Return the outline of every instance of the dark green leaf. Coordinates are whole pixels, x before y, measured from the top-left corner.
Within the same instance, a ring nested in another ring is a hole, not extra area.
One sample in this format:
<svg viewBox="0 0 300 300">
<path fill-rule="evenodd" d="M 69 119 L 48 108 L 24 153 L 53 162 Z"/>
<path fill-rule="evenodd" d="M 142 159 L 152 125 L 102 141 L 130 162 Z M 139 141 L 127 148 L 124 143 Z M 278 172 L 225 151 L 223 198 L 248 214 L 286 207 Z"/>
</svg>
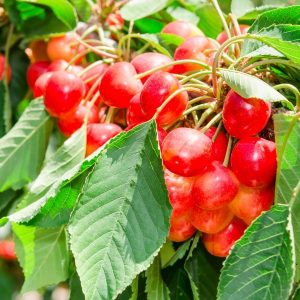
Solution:
<svg viewBox="0 0 300 300">
<path fill-rule="evenodd" d="M 3 80 L 1 81 L 0 82 L 0 137 L 4 136 L 9 130 L 11 127 L 11 110 L 9 98 L 9 92 L 6 85 Z"/>
<path fill-rule="evenodd" d="M 76 273 L 71 277 L 70 284 L 70 296 L 69 300 L 85 300 L 84 295 L 82 291 L 81 285 L 79 277 L 77 273 Z"/>
<path fill-rule="evenodd" d="M 163 263 L 163 268 L 165 268 L 173 265 L 179 260 L 183 258 L 187 253 L 190 247 L 192 239 L 191 241 L 191 239 L 182 244 L 180 246 L 168 261 L 164 264 Z"/>
<path fill-rule="evenodd" d="M 15 285 L 12 277 L 6 272 L 2 270 L 0 270 L 0 284 L 1 296 L 1 300 L 9 300 L 13 299 Z"/>
</svg>

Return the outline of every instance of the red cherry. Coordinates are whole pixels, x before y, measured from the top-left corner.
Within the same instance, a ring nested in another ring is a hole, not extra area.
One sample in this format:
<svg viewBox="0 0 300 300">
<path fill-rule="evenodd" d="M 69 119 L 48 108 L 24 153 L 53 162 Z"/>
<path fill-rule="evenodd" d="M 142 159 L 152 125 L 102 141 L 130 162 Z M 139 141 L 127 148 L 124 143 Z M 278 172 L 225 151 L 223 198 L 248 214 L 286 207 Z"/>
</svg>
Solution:
<svg viewBox="0 0 300 300">
<path fill-rule="evenodd" d="M 191 222 L 199 231 L 212 234 L 212 233 L 216 233 L 224 229 L 231 221 L 233 217 L 233 215 L 229 208 L 227 207 L 215 210 L 204 210 L 196 206 L 192 208 L 191 218 Z"/>
<path fill-rule="evenodd" d="M 130 103 L 128 108 L 126 117 L 128 126 L 129 125 L 136 125 L 144 122 L 149 120 L 150 119 L 142 110 L 140 103 L 140 93 L 137 93 L 130 101 Z"/>
<path fill-rule="evenodd" d="M 132 64 L 135 68 L 138 74 L 148 71 L 152 69 L 172 62 L 173 60 L 169 57 L 165 55 L 158 53 L 147 52 L 136 56 L 131 62 Z M 168 72 L 172 69 L 172 65 L 161 70 Z M 141 79 L 141 80 L 145 84 L 146 80 L 151 76 L 149 75 L 142 78 Z"/>
<path fill-rule="evenodd" d="M 224 42 L 228 40 L 228 37 L 225 31 L 223 31 L 217 36 L 216 40 L 221 44 L 225 43 Z M 240 27 L 241 34 L 243 34 L 247 33 L 247 32 L 250 27 L 247 25 L 239 25 Z M 237 33 L 235 29 L 234 30 L 234 34 L 237 35 Z"/>
<path fill-rule="evenodd" d="M 227 95 L 224 102 L 223 115 L 223 123 L 225 128 L 229 134 L 235 137 L 240 139 L 245 137 L 252 136 L 257 134 L 264 128 L 268 121 L 270 117 L 271 113 L 271 104 L 261 99 L 253 98 L 245 99 L 235 92 L 232 89 Z"/>
<path fill-rule="evenodd" d="M 210 39 L 202 36 L 196 36 L 194 37 L 188 38 L 185 42 L 176 49 L 174 56 L 175 61 L 183 60 L 188 59 L 198 60 L 207 64 L 211 64 L 211 58 L 212 52 L 206 50 L 214 50 L 219 47 Z M 192 63 L 183 63 L 185 64 L 175 65 L 172 70 L 173 73 L 181 74 L 187 72 L 202 70 L 205 67 Z"/>
<path fill-rule="evenodd" d="M 262 138 L 254 137 L 248 137 L 240 140 L 234 147 L 231 156 L 231 168 L 241 183 L 247 186 L 254 187 L 259 187 L 268 185 L 273 183 L 275 179 L 276 173 L 277 164 L 276 157 L 276 146 L 274 142 L 266 140 Z"/>
<path fill-rule="evenodd" d="M 48 71 L 49 64 L 50 63 L 45 61 L 41 61 L 39 62 L 38 62 L 30 64 L 27 70 L 27 82 L 31 90 L 33 90 L 36 81 L 40 76 Z"/>
<path fill-rule="evenodd" d="M 84 84 L 80 78 L 74 74 L 63 71 L 58 71 L 53 73 L 49 80 L 45 90 L 44 101 L 45 106 L 50 115 L 57 117 L 62 117 L 75 111 L 83 97 L 85 92 L 85 88 Z"/>
<path fill-rule="evenodd" d="M 194 206 L 197 206 L 202 209 L 211 210 L 219 209 L 228 205 L 233 199 L 237 193 L 239 188 L 239 183 L 232 171 L 225 167 L 219 162 L 213 162 L 211 166 L 202 174 L 196 178 L 193 187 L 193 196 Z"/>
<path fill-rule="evenodd" d="M 184 39 L 187 38 L 195 36 L 202 36 L 204 35 L 202 31 L 197 27 L 193 24 L 189 22 L 181 20 L 177 20 L 170 23 L 169 23 L 162 29 L 162 33 L 173 34 L 183 37 Z"/>
<path fill-rule="evenodd" d="M 104 144 L 113 137 L 120 133 L 123 130 L 119 126 L 115 124 L 97 123 L 87 124 L 87 141 L 86 152 L 86 156 L 88 156 Z"/>
<path fill-rule="evenodd" d="M 1 241 L 0 242 L 0 257 L 6 260 L 16 260 L 15 247 L 15 245 L 13 241 L 7 240 L 3 240 Z"/>
<path fill-rule="evenodd" d="M 167 130 L 166 132 L 162 127 L 157 126 L 157 128 L 158 140 L 160 149 L 162 149 L 162 145 L 165 138 L 168 134 Z"/>
<path fill-rule="evenodd" d="M 219 161 L 219 162 L 223 163 L 223 161 L 224 161 L 227 149 L 228 139 L 224 133 L 223 131 L 219 131 L 218 135 L 214 142 L 212 144 L 212 154 L 213 160 Z M 215 127 L 211 127 L 205 132 L 205 136 L 206 135 L 211 139 L 213 138 L 216 132 L 217 128 Z"/>
<path fill-rule="evenodd" d="M 192 190 L 194 179 L 194 177 L 185 177 L 179 176 L 173 173 L 166 169 L 165 169 L 164 173 L 165 181 L 168 192 L 169 199 L 173 209 L 173 217 L 177 216 L 190 213 L 192 209 Z"/>
<path fill-rule="evenodd" d="M 47 53 L 49 57 L 52 61 L 60 60 L 64 60 L 68 62 L 72 60 L 77 54 L 82 53 L 85 49 L 85 47 L 80 44 L 79 45 L 77 39 L 78 41 L 79 36 L 75 33 L 73 32 L 69 32 L 62 36 L 52 38 L 48 43 L 47 49 Z M 80 57 L 76 62 L 76 63 L 80 63 L 84 57 Z"/>
<path fill-rule="evenodd" d="M 141 105 L 142 109 L 149 118 L 153 117 L 157 110 L 164 102 L 169 96 L 181 87 L 180 83 L 175 76 L 169 73 L 160 71 L 155 73 L 151 75 L 144 85 L 141 93 L 140 100 Z M 183 91 L 175 96 L 170 101 L 163 109 L 158 116 L 156 120 L 158 125 L 163 126 L 170 124 L 178 120 L 186 108 L 188 104 L 188 95 L 186 91 Z"/>
<path fill-rule="evenodd" d="M 225 257 L 228 255 L 230 250 L 236 241 L 241 238 L 247 226 L 244 222 L 236 218 L 234 218 L 230 224 L 220 232 L 213 234 L 203 234 L 203 239 L 204 245 L 208 252 L 214 256 Z"/>
<path fill-rule="evenodd" d="M 99 79 L 105 72 L 108 68 L 108 65 L 103 63 L 102 64 L 98 64 L 88 69 L 81 77 L 84 82 L 85 82 L 87 89 L 88 90 L 90 90 L 92 87 Z"/>
<path fill-rule="evenodd" d="M 52 64 L 51 62 L 48 68 L 48 71 L 53 71 L 51 72 L 58 71 L 64 71 L 68 68 L 69 64 L 64 60 L 60 59 L 60 60 L 53 61 Z"/>
<path fill-rule="evenodd" d="M 4 56 L 0 54 L 0 81 L 3 80 L 4 75 L 5 61 L 5 56 Z M 9 65 L 8 64 L 8 68 L 6 73 L 6 77 L 7 83 L 9 83 L 11 78 L 11 69 Z"/>
<path fill-rule="evenodd" d="M 90 108 L 88 118 L 88 123 L 95 123 L 99 122 L 99 115 L 98 108 L 94 105 L 91 106 L 90 103 L 85 104 L 81 103 L 80 103 L 75 112 L 69 114 L 58 120 L 58 126 L 60 130 L 65 136 L 69 136 L 81 127 L 84 121 L 85 117 L 88 112 L 89 106 Z"/>
<path fill-rule="evenodd" d="M 196 231 L 196 229 L 192 225 L 189 220 L 189 216 L 187 215 L 178 216 L 174 216 L 172 211 L 172 213 L 170 218 L 170 222 L 169 237 L 168 235 L 169 240 L 176 242 L 182 242 L 188 239 L 194 235 Z"/>
<path fill-rule="evenodd" d="M 51 76 L 52 76 L 53 72 L 47 72 L 45 73 L 44 73 L 40 76 L 38 78 L 35 83 L 33 91 L 34 97 L 37 98 L 44 95 L 46 87 Z"/>
<path fill-rule="evenodd" d="M 240 186 L 239 192 L 229 206 L 233 213 L 247 224 L 249 224 L 255 219 L 264 211 L 266 211 L 270 209 L 273 203 L 274 199 L 274 186 L 260 189 L 258 188 L 253 188 L 244 186 Z"/>
<path fill-rule="evenodd" d="M 117 30 L 121 30 L 123 28 L 124 24 L 124 20 L 121 15 L 120 12 L 115 12 L 117 13 L 110 13 L 107 17 L 105 21 L 106 22 L 108 26 L 113 27 L 113 29 Z"/>
<path fill-rule="evenodd" d="M 207 136 L 195 129 L 189 128 L 177 128 L 170 132 L 166 137 L 163 143 L 162 152 L 162 158 L 165 165 L 170 171 L 176 174 L 183 176 L 193 176 L 198 175 L 205 171 L 205 170 L 212 160 L 211 153 L 212 142 Z"/>
<path fill-rule="evenodd" d="M 102 97 L 104 101 L 107 105 L 119 108 L 127 108 L 132 97 L 139 93 L 142 88 L 142 84 L 140 80 L 135 78 L 136 74 L 135 69 L 131 63 L 125 62 L 119 62 L 110 66 L 104 74 L 100 84 L 99 90 Z"/>
</svg>

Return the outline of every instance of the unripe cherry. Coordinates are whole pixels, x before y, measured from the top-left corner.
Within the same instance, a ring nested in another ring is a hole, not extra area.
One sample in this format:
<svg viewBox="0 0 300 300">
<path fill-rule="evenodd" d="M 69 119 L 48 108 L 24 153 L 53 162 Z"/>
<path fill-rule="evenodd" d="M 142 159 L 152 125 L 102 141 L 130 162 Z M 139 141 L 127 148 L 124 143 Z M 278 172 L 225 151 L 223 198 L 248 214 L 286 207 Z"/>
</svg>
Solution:
<svg viewBox="0 0 300 300">
<path fill-rule="evenodd" d="M 44 96 L 45 90 L 49 80 L 53 73 L 54 72 L 48 72 L 44 73 L 40 76 L 38 78 L 35 83 L 33 91 L 34 97 L 37 98 L 41 96 Z"/>
<path fill-rule="evenodd" d="M 201 36 L 205 35 L 203 33 L 198 27 L 191 23 L 183 20 L 178 20 L 171 22 L 166 25 L 165 26 L 162 30 L 162 33 L 173 34 L 183 37 L 184 39 L 195 36 Z"/>
<path fill-rule="evenodd" d="M 27 82 L 31 90 L 33 91 L 36 80 L 43 74 L 47 72 L 48 72 L 49 62 L 45 61 L 38 61 L 40 62 L 33 63 L 29 65 L 26 76 L 27 78 Z"/>
</svg>

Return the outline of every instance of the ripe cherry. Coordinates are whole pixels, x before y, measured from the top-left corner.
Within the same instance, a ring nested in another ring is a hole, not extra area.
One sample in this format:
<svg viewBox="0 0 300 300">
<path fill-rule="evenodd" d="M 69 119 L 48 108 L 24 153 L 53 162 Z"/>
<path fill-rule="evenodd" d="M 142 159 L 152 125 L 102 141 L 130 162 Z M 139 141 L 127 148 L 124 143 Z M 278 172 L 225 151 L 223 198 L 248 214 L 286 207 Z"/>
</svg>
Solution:
<svg viewBox="0 0 300 300">
<path fill-rule="evenodd" d="M 219 132 L 216 139 L 212 143 L 212 154 L 213 160 L 220 161 L 222 164 L 225 158 L 227 147 L 228 142 L 228 138 L 226 136 L 223 131 L 219 131 Z M 205 136 L 206 135 L 211 139 L 213 138 L 216 132 L 217 128 L 215 127 L 211 127 L 205 132 Z"/>
<path fill-rule="evenodd" d="M 179 46 L 176 50 L 174 56 L 175 61 L 183 60 L 188 59 L 198 60 L 207 64 L 211 63 L 212 50 L 218 49 L 218 45 L 210 39 L 206 37 L 200 36 L 196 36 L 186 39 L 184 43 Z M 175 65 L 172 70 L 173 73 L 181 74 L 187 72 L 194 71 L 203 70 L 204 67 L 200 65 L 192 63 L 184 63 L 179 65 Z"/>
<path fill-rule="evenodd" d="M 78 44 L 78 40 L 79 36 L 75 33 L 74 32 L 70 32 L 62 36 L 52 38 L 48 43 L 47 49 L 47 53 L 49 57 L 52 61 L 60 60 L 64 60 L 68 62 L 72 60 L 77 54 L 82 53 L 85 49 L 85 47 L 80 44 Z M 83 57 L 81 57 L 75 62 L 79 63 L 82 61 Z"/>
<path fill-rule="evenodd" d="M 168 132 L 161 127 L 157 126 L 157 132 L 159 145 L 160 149 L 162 149 L 162 145 L 165 138 L 168 134 Z"/>
<path fill-rule="evenodd" d="M 196 231 L 196 228 L 190 223 L 189 219 L 189 215 L 175 216 L 174 216 L 172 211 L 170 222 L 169 237 L 168 235 L 169 240 L 176 242 L 182 242 L 188 239 L 194 235 Z"/>
<path fill-rule="evenodd" d="M 88 69 L 81 77 L 85 84 L 86 84 L 87 90 L 90 90 L 92 87 L 99 79 L 105 72 L 108 68 L 108 65 L 103 63 L 101 64 L 96 64 L 95 66 L 88 68 Z"/>
<path fill-rule="evenodd" d="M 173 34 L 183 37 L 184 39 L 195 36 L 201 36 L 205 35 L 203 33 L 198 27 L 191 23 L 186 21 L 181 20 L 177 20 L 167 24 L 162 30 L 162 33 Z"/>
<path fill-rule="evenodd" d="M 40 76 L 38 78 L 35 82 L 34 88 L 33 91 L 34 97 L 37 98 L 44 95 L 46 87 L 51 76 L 52 76 L 53 72 L 48 72 L 44 73 Z"/>
<path fill-rule="evenodd" d="M 15 244 L 13 241 L 9 240 L 1 240 L 0 243 L 0 257 L 6 260 L 16 260 L 15 248 Z"/>
<path fill-rule="evenodd" d="M 231 170 L 225 167 L 219 162 L 213 162 L 208 168 L 205 172 L 196 178 L 192 189 L 194 206 L 197 206 L 202 209 L 211 210 L 219 209 L 228 205 L 233 199 L 237 193 L 239 188 L 239 183 L 236 177 Z"/>
<path fill-rule="evenodd" d="M 163 143 L 162 152 L 162 158 L 165 165 L 170 171 L 176 174 L 183 176 L 193 176 L 198 175 L 205 171 L 207 167 L 210 163 L 212 159 L 211 154 L 212 143 L 210 139 L 204 134 L 195 129 L 189 128 L 177 128 L 170 132 L 166 137 Z"/>
<path fill-rule="evenodd" d="M 69 114 L 58 120 L 58 126 L 60 130 L 65 136 L 69 136 L 81 127 L 88 112 L 89 111 L 87 123 L 95 123 L 99 122 L 99 115 L 98 108 L 94 105 L 91 106 L 89 102 L 85 104 L 81 103 L 80 103 L 75 112 Z"/>
<path fill-rule="evenodd" d="M 126 117 L 128 126 L 129 125 L 136 125 L 144 122 L 150 119 L 142 110 L 140 103 L 140 93 L 137 93 L 130 101 L 130 103 L 127 111 L 127 115 Z"/>
<path fill-rule="evenodd" d="M 233 217 L 233 214 L 229 208 L 227 207 L 215 210 L 204 210 L 196 206 L 194 206 L 192 210 L 191 217 L 191 222 L 198 230 L 202 232 L 211 234 L 216 233 L 224 229 L 231 221 Z"/>
<path fill-rule="evenodd" d="M 230 135 L 240 139 L 246 137 L 252 136 L 257 134 L 264 128 L 268 121 L 270 117 L 271 113 L 271 104 L 261 99 L 253 98 L 245 99 L 235 92 L 232 89 L 227 95 L 224 102 L 223 115 L 223 122 L 224 126 Z"/>
<path fill-rule="evenodd" d="M 87 125 L 87 139 L 86 152 L 86 156 L 88 156 L 104 144 L 113 137 L 120 133 L 122 131 L 121 127 L 115 124 L 99 123 L 92 123 Z"/>
<path fill-rule="evenodd" d="M 169 73 L 160 71 L 151 75 L 146 82 L 141 92 L 140 101 L 142 109 L 149 118 L 153 117 L 157 110 L 172 93 L 181 88 L 180 84 L 176 77 Z M 188 103 L 188 95 L 186 91 L 183 91 L 172 98 L 159 114 L 156 120 L 158 125 L 163 126 L 170 124 L 178 120 L 186 108 Z"/>
<path fill-rule="evenodd" d="M 104 101 L 107 105 L 119 108 L 127 108 L 132 97 L 139 93 L 142 88 L 142 84 L 140 80 L 135 78 L 136 74 L 137 74 L 133 65 L 127 62 L 119 62 L 110 66 L 104 74 L 100 84 L 99 89 L 101 95 Z"/>
<path fill-rule="evenodd" d="M 49 80 L 45 90 L 44 101 L 45 106 L 50 115 L 57 117 L 62 117 L 75 111 L 77 107 L 82 99 L 85 93 L 85 88 L 84 84 L 80 78 L 74 74 L 63 71 L 58 71 L 53 73 Z"/>
<path fill-rule="evenodd" d="M 276 156 L 276 147 L 274 142 L 266 140 L 262 138 L 256 137 L 248 137 L 240 140 L 234 147 L 231 156 L 231 168 L 241 183 L 247 186 L 253 187 L 257 187 L 266 186 L 273 183 L 275 179 L 277 165 Z"/>
<path fill-rule="evenodd" d="M 49 61 L 49 58 L 47 54 L 47 44 L 45 41 L 41 40 L 35 40 L 30 43 L 28 47 L 25 51 L 29 58 L 32 63 L 34 63 L 40 61 Z"/>
<path fill-rule="evenodd" d="M 221 44 L 222 44 L 229 39 L 228 38 L 228 37 L 225 31 L 223 31 L 217 36 L 216 40 Z M 246 25 L 240 24 L 242 25 L 238 25 L 240 26 L 240 30 L 241 34 L 243 34 L 247 33 L 247 32 L 249 28 L 249 27 L 250 26 Z M 235 36 L 238 35 L 238 34 L 234 28 L 234 34 Z"/>
<path fill-rule="evenodd" d="M 148 71 L 152 69 L 172 62 L 173 60 L 169 57 L 159 53 L 147 52 L 136 56 L 131 62 L 135 68 L 138 74 Z M 172 69 L 172 66 L 168 66 L 161 70 L 168 72 Z M 142 78 L 141 79 L 141 80 L 145 84 L 146 80 L 151 76 L 149 75 Z"/>
<path fill-rule="evenodd" d="M 243 221 L 235 217 L 230 224 L 220 232 L 213 234 L 203 234 L 203 239 L 204 245 L 208 252 L 214 256 L 225 257 L 229 254 L 229 252 L 236 241 L 241 238 L 247 226 Z"/>
<path fill-rule="evenodd" d="M 55 71 L 65 71 L 68 67 L 69 65 L 67 61 L 61 59 L 59 60 L 54 61 L 51 63 L 50 64 L 48 68 L 48 71 L 54 72 Z"/>
<path fill-rule="evenodd" d="M 5 58 L 4 56 L 0 54 L 0 81 L 3 80 L 4 75 L 5 63 Z M 8 66 L 6 74 L 6 78 L 8 84 L 9 83 L 11 78 L 11 69 L 9 65 Z"/>
<path fill-rule="evenodd" d="M 264 211 L 266 211 L 270 209 L 273 203 L 274 199 L 274 187 L 260 188 L 253 188 L 244 186 L 240 186 L 239 192 L 229 206 L 235 215 L 241 219 L 247 224 L 249 224 L 255 219 Z"/>
<path fill-rule="evenodd" d="M 33 90 L 36 81 L 40 76 L 48 71 L 49 64 L 50 63 L 45 61 L 41 61 L 39 62 L 38 62 L 30 64 L 27 70 L 27 82 L 31 90 Z"/>
</svg>

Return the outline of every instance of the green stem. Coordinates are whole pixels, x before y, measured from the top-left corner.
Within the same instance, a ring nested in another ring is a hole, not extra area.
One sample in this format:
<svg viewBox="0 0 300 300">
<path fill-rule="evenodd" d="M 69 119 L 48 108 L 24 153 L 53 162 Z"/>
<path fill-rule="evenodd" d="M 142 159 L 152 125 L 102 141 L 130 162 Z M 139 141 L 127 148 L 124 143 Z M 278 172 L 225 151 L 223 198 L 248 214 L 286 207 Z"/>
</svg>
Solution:
<svg viewBox="0 0 300 300">
<path fill-rule="evenodd" d="M 127 48 L 125 54 L 125 60 L 128 61 L 130 60 L 130 51 L 131 43 L 131 39 L 130 35 L 131 36 L 134 24 L 134 21 L 130 21 L 129 26 L 129 28 L 128 33 L 129 37 L 127 41 Z"/>
<path fill-rule="evenodd" d="M 212 138 L 213 143 L 217 138 L 221 130 L 223 122 L 221 121 L 223 120 L 221 120 L 218 125 L 215 133 Z"/>
<path fill-rule="evenodd" d="M 274 64 L 280 64 L 285 65 L 296 68 L 296 69 L 300 69 L 300 66 L 290 61 L 283 59 L 267 59 L 265 60 L 259 61 L 246 66 L 241 70 L 244 72 L 246 72 L 259 66 Z"/>
<path fill-rule="evenodd" d="M 290 84 L 279 84 L 272 87 L 277 90 L 283 89 L 287 89 L 291 91 L 295 96 L 296 102 L 296 110 L 297 112 L 300 111 L 300 93 L 298 89 L 294 86 Z"/>
<path fill-rule="evenodd" d="M 206 71 L 195 72 L 192 74 L 187 76 L 183 76 L 185 77 L 179 81 L 181 82 L 179 83 L 184 84 L 192 79 L 200 77 L 200 78 L 204 77 L 208 75 L 211 75 L 212 71 L 210 70 Z"/>
<path fill-rule="evenodd" d="M 204 126 L 201 131 L 204 133 L 212 126 L 219 121 L 222 117 L 222 112 L 221 112 L 217 114 L 207 123 L 208 124 Z"/>
<path fill-rule="evenodd" d="M 233 142 L 233 140 L 231 136 L 229 136 L 226 152 L 225 157 L 223 163 L 223 165 L 227 167 L 229 163 L 231 151 L 232 146 Z"/>
<path fill-rule="evenodd" d="M 199 129 L 201 126 L 206 120 L 209 116 L 211 114 L 214 112 L 214 108 L 210 107 L 209 108 L 205 110 L 201 116 L 199 121 L 198 122 L 195 127 L 195 129 Z"/>
<path fill-rule="evenodd" d="M 203 96 L 197 97 L 189 101 L 190 106 L 191 105 L 195 103 L 199 102 L 203 100 L 209 99 L 213 99 L 211 98 L 213 97 L 205 95 Z"/>
<path fill-rule="evenodd" d="M 205 109 L 210 108 L 208 107 L 212 107 L 213 108 L 215 104 L 215 102 L 211 102 L 209 103 L 205 103 L 194 106 L 184 111 L 183 115 L 187 115 L 194 111 Z"/>
<path fill-rule="evenodd" d="M 108 112 L 105 119 L 105 123 L 111 123 L 112 120 L 115 112 L 115 108 L 111 107 L 109 107 Z"/>
</svg>

